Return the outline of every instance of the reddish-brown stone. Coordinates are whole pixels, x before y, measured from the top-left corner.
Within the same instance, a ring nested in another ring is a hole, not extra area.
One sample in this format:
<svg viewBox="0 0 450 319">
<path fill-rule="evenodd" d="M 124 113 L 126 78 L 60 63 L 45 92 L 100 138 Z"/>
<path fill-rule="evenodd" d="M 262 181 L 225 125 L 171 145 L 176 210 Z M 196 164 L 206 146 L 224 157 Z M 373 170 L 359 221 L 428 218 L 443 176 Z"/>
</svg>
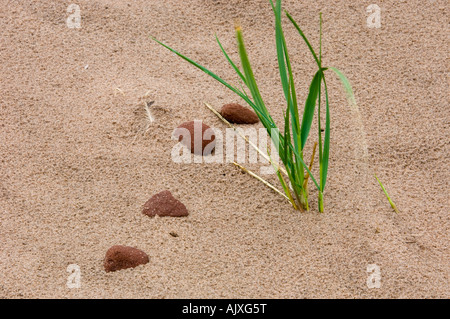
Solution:
<svg viewBox="0 0 450 319">
<path fill-rule="evenodd" d="M 170 191 L 166 190 L 152 196 L 144 205 L 143 209 L 143 213 L 151 217 L 157 215 L 161 216 L 180 217 L 187 216 L 188 212 L 184 204 L 178 200 L 174 198 Z"/>
<path fill-rule="evenodd" d="M 239 104 L 235 103 L 230 103 L 230 104 L 223 105 L 220 114 L 227 120 L 232 123 L 239 124 L 253 124 L 258 123 L 259 119 L 257 115 L 254 111 L 247 108 Z"/>
<path fill-rule="evenodd" d="M 210 155 L 215 145 L 215 135 L 213 134 L 210 136 L 204 137 L 206 136 L 205 131 L 212 128 L 200 121 L 190 121 L 182 124 L 175 130 L 175 134 L 179 136 L 179 141 L 181 141 L 184 145 L 188 147 L 191 152 L 198 155 Z M 187 129 L 190 135 L 190 139 L 184 139 L 183 136 L 184 134 L 182 129 Z M 206 146 L 211 143 L 213 143 L 211 149 L 208 149 L 207 154 L 205 154 L 205 150 Z M 195 125 L 198 125 L 198 131 L 195 135 Z M 199 143 L 197 149 L 195 147 L 195 143 Z M 201 135 L 197 133 L 200 133 L 200 126 L 201 128 Z"/>
<path fill-rule="evenodd" d="M 108 249 L 104 261 L 104 267 L 106 272 L 116 271 L 122 269 L 133 268 L 139 265 L 148 263 L 149 259 L 148 255 L 144 252 L 136 248 L 125 246 L 119 245 L 115 245 Z"/>
</svg>

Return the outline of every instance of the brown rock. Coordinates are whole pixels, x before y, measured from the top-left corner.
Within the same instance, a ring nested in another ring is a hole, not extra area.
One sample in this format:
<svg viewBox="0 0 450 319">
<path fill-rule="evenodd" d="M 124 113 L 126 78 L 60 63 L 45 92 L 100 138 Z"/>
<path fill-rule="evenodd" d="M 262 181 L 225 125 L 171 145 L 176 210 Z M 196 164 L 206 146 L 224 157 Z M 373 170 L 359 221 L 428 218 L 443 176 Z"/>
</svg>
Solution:
<svg viewBox="0 0 450 319">
<path fill-rule="evenodd" d="M 258 123 L 259 119 L 255 112 L 239 104 L 235 103 L 230 103 L 230 104 L 223 105 L 220 114 L 227 120 L 232 123 L 239 124 L 253 124 Z"/>
<path fill-rule="evenodd" d="M 204 133 L 209 129 L 213 130 L 201 121 L 190 121 L 182 124 L 175 130 L 175 134 L 179 136 L 179 141 L 180 141 L 189 148 L 192 153 L 199 155 L 210 155 L 215 145 L 215 136 L 213 132 L 212 135 L 207 135 L 210 133 Z M 185 133 L 183 129 L 187 129 L 189 133 L 189 138 L 185 138 Z M 205 151 L 206 146 L 211 143 L 213 143 L 210 147 L 209 145 L 205 154 Z M 197 131 L 199 132 L 195 132 L 195 127 L 198 126 Z M 198 145 L 196 150 L 195 146 L 196 142 Z M 201 135 L 199 134 L 201 127 Z"/>
<path fill-rule="evenodd" d="M 106 272 L 115 271 L 128 268 L 133 268 L 139 265 L 148 263 L 149 259 L 148 255 L 144 252 L 138 249 L 131 247 L 119 245 L 115 245 L 108 249 L 104 261 L 104 267 Z"/>
<path fill-rule="evenodd" d="M 156 215 L 163 216 L 180 217 L 187 216 L 188 212 L 184 204 L 178 200 L 174 198 L 170 191 L 165 190 L 151 197 L 144 205 L 143 209 L 143 213 L 151 217 Z"/>
</svg>

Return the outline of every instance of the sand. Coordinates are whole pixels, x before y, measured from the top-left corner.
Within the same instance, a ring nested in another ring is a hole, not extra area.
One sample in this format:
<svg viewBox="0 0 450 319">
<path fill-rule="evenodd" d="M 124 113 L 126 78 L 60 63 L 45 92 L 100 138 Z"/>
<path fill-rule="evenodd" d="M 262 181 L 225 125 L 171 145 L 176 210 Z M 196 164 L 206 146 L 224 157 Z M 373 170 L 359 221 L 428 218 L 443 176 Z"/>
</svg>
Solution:
<svg viewBox="0 0 450 319">
<path fill-rule="evenodd" d="M 449 298 L 449 142 L 447 1 L 381 1 L 381 28 L 368 28 L 366 8 L 372 1 L 284 1 L 284 6 L 296 18 L 315 47 L 318 42 L 318 15 L 321 10 L 324 18 L 323 63 L 340 68 L 352 82 L 360 114 L 349 108 L 337 78 L 328 73 L 331 104 L 332 144 L 324 214 L 318 214 L 316 193 L 311 185 L 311 211 L 303 213 L 293 210 L 284 198 L 229 163 L 219 164 L 173 163 L 170 153 L 177 142 L 171 139 L 172 130 L 185 121 L 202 120 L 210 126 L 225 130 L 225 125 L 202 104 L 206 101 L 217 109 L 227 103 L 243 103 L 238 96 L 148 38 L 153 35 L 234 83 L 238 82 L 213 38 L 216 32 L 233 59 L 237 60 L 233 22 L 239 17 L 260 90 L 276 122 L 281 123 L 285 106 L 277 69 L 273 17 L 268 0 L 134 1 L 95 0 L 59 1 L 0 1 L 0 298 Z M 293 63 L 299 100 L 303 102 L 316 65 L 294 28 L 284 19 L 285 31 Z M 104 253 L 113 245 L 135 246 L 149 255 L 150 263 L 135 268 L 106 273 L 103 268 Z M 142 213 L 142 205 L 153 195 L 166 189 L 186 205 L 190 216 L 181 218 L 150 218 Z M 81 7 L 81 29 L 66 27 L 67 7 L 73 2 Z M 76 264 L 79 270 L 79 288 L 68 288 L 68 266 Z M 379 288 L 368 285 L 368 265 L 376 264 L 380 271 Z M 394 213 L 373 174 L 382 180 L 401 213 Z M 154 121 L 147 127 L 143 102 L 154 101 L 151 110 Z M 310 155 L 315 136 L 314 130 L 304 152 Z M 278 186 L 275 175 L 266 178 Z M 247 164 L 256 171 L 261 164 Z"/>
</svg>

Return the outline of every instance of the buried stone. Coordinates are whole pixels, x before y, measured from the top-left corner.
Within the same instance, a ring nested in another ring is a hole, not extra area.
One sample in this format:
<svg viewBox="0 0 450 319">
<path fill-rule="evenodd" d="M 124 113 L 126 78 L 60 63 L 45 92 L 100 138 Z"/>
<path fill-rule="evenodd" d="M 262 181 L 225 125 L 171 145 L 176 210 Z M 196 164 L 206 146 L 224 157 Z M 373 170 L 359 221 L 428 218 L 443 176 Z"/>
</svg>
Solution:
<svg viewBox="0 0 450 319">
<path fill-rule="evenodd" d="M 207 125 L 202 122 L 203 121 L 190 121 L 183 123 L 174 130 L 174 135 L 177 136 L 179 141 L 184 145 L 193 153 L 199 155 L 210 155 L 215 147 L 215 137 L 214 130 Z"/>
<path fill-rule="evenodd" d="M 148 263 L 149 259 L 148 255 L 144 252 L 136 248 L 125 246 L 119 245 L 115 245 L 108 249 L 104 261 L 104 268 L 106 272 L 116 271 L 122 269 L 133 268 L 139 265 Z"/>
<path fill-rule="evenodd" d="M 254 124 L 260 121 L 255 112 L 239 104 L 235 103 L 229 103 L 231 104 L 226 104 L 222 106 L 220 113 L 225 119 L 232 123 L 239 124 Z"/>
<path fill-rule="evenodd" d="M 188 216 L 188 212 L 184 204 L 178 200 L 174 198 L 170 191 L 166 190 L 152 196 L 143 206 L 143 213 L 148 216 L 153 217 L 156 215 L 161 216 L 179 217 Z"/>
</svg>

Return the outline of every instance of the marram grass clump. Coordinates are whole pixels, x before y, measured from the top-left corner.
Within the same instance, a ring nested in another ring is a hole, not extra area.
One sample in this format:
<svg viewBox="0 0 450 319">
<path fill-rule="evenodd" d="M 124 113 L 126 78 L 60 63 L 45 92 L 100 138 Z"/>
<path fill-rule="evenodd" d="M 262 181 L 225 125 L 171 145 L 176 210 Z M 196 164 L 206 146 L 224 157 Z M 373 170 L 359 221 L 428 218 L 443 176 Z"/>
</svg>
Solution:
<svg viewBox="0 0 450 319">
<path fill-rule="evenodd" d="M 158 40 L 153 38 L 157 42 L 198 68 L 221 83 L 240 97 L 254 110 L 270 136 L 284 166 L 284 169 L 271 161 L 274 166 L 280 182 L 287 197 L 295 209 L 309 210 L 309 202 L 307 186 L 310 177 L 318 191 L 319 212 L 324 212 L 324 193 L 328 171 L 330 144 L 330 106 L 325 76 L 325 72 L 330 70 L 337 74 L 343 84 L 349 99 L 354 102 L 353 92 L 348 80 L 338 69 L 331 67 L 322 67 L 322 60 L 321 44 L 322 36 L 322 17 L 320 13 L 320 32 L 319 52 L 318 56 L 307 38 L 291 15 L 285 11 L 287 17 L 306 44 L 313 57 L 318 68 L 312 79 L 301 117 L 300 113 L 287 45 L 282 26 L 282 17 L 281 0 L 277 0 L 275 4 L 270 0 L 275 18 L 275 34 L 278 64 L 281 82 L 287 106 L 284 112 L 283 134 L 281 133 L 268 110 L 257 85 L 245 46 L 242 28 L 237 24 L 236 29 L 236 36 L 242 71 L 231 59 L 224 49 L 216 35 L 216 40 L 227 61 L 234 70 L 241 81 L 240 89 L 230 84 L 214 73 Z M 311 169 L 305 162 L 303 156 L 303 150 L 310 132 L 316 109 L 317 104 L 318 144 L 319 152 L 319 181 L 311 173 Z M 321 121 L 322 103 L 322 95 L 324 95 L 325 109 L 325 126 Z M 251 94 L 246 93 L 245 86 Z M 286 181 L 286 177 L 290 183 Z"/>
</svg>

